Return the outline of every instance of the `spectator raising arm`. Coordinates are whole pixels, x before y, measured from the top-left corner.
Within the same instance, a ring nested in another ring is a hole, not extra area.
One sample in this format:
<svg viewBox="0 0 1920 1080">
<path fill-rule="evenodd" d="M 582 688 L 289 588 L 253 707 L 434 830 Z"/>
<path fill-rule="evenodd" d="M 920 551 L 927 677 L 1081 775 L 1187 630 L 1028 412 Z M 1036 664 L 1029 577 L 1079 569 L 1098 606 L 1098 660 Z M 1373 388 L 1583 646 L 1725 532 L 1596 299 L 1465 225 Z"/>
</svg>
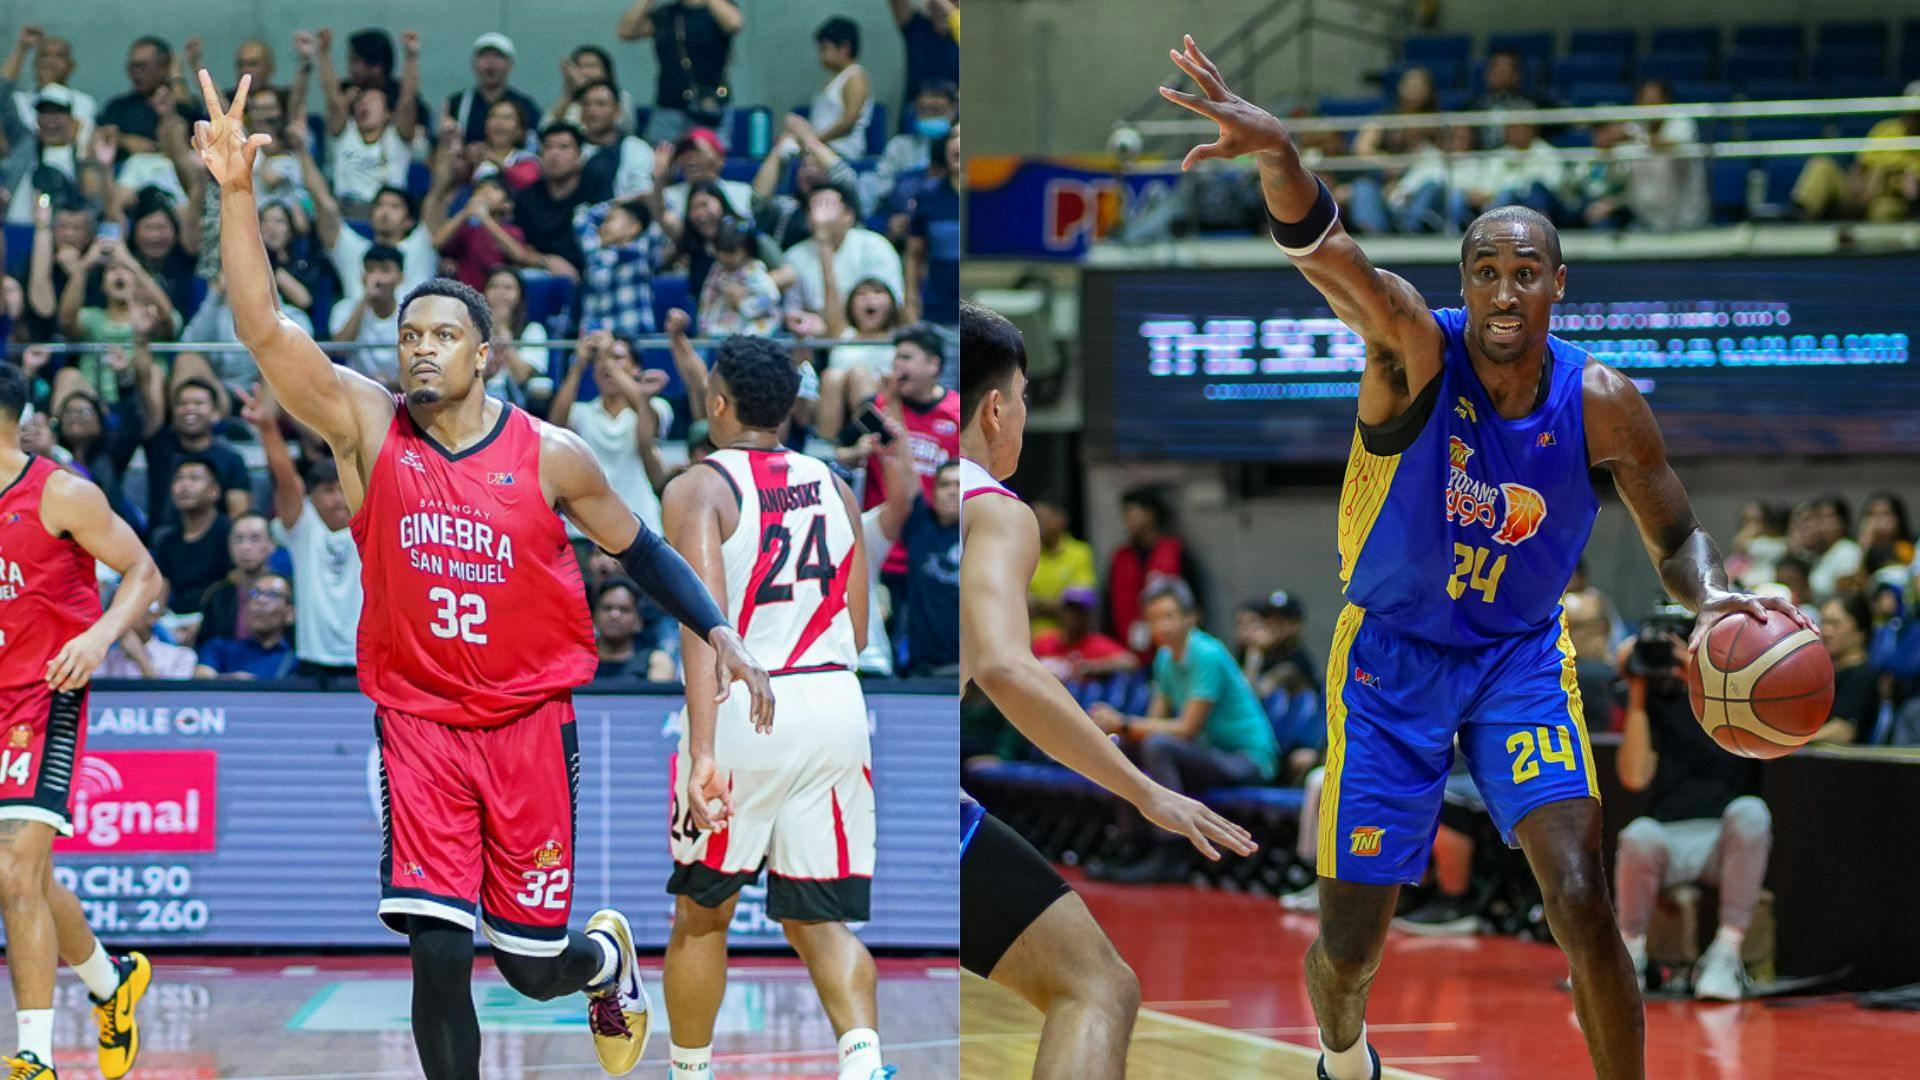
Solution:
<svg viewBox="0 0 1920 1080">
<path fill-rule="evenodd" d="M 698 420 L 706 418 L 707 381 L 707 366 L 692 345 L 687 332 L 692 322 L 685 311 L 676 308 L 667 312 L 666 329 L 669 339 L 669 351 L 686 388 L 691 419 Z"/>
<path fill-rule="evenodd" d="M 274 495 L 274 513 L 282 528 L 292 531 L 301 516 L 306 496 L 305 483 L 297 468 L 279 425 L 280 411 L 269 389 L 256 382 L 252 395 L 236 388 L 235 392 L 244 404 L 241 416 L 257 431 L 271 477 Z"/>
<path fill-rule="evenodd" d="M 886 471 L 886 497 L 878 523 L 882 535 L 889 541 L 899 540 L 922 489 L 912 458 L 911 439 L 900 417 L 897 393 L 889 395 L 889 408 L 883 415 L 889 441 L 868 457 L 869 466 L 877 460 Z M 864 436 L 878 441 L 879 436 Z"/>
<path fill-rule="evenodd" d="M 652 37 L 655 27 L 650 13 L 655 0 L 636 0 L 628 10 L 622 14 L 617 27 L 617 36 L 624 41 L 642 40 Z"/>
<path fill-rule="evenodd" d="M 652 395 L 665 385 L 665 372 L 644 371 L 637 380 L 624 364 L 604 362 L 612 355 L 610 350 L 601 354 L 602 362 L 596 367 L 596 377 L 603 394 L 611 394 L 625 401 L 636 415 L 635 427 L 636 449 L 649 483 L 655 492 L 660 491 L 668 479 L 667 470 L 658 450 L 659 418 L 651 403 Z"/>
<path fill-rule="evenodd" d="M 252 351 L 265 382 L 294 417 L 330 442 L 341 462 L 341 480 L 351 506 L 358 507 L 373 454 L 368 444 L 383 437 L 397 405 L 385 387 L 349 369 L 334 365 L 309 336 L 278 309 L 253 192 L 253 160 L 260 147 L 270 140 L 263 134 L 248 135 L 240 125 L 251 77 L 243 77 L 231 110 L 222 106 L 210 75 L 202 69 L 199 75 L 210 119 L 196 125 L 196 146 L 221 190 L 221 250 L 237 337 Z"/>
<path fill-rule="evenodd" d="M 283 139 L 289 151 L 295 156 L 302 174 L 302 183 L 313 199 L 314 215 L 314 239 L 322 249 L 330 251 L 336 246 L 343 224 L 343 217 L 330 185 L 312 154 L 307 132 L 302 124 L 288 123 L 283 134 Z"/>
<path fill-rule="evenodd" d="M 600 329 L 589 332 L 578 341 L 566 374 L 555 390 L 549 405 L 547 414 L 551 422 L 564 426 L 571 426 L 569 416 L 576 401 L 585 369 L 612 350 L 613 338 L 609 331 Z"/>
<path fill-rule="evenodd" d="M 349 123 L 350 115 L 344 91 L 334 71 L 330 54 L 332 35 L 331 28 L 322 28 L 311 35 L 312 57 L 324 96 L 326 127 L 330 137 L 338 138 Z"/>
<path fill-rule="evenodd" d="M 395 105 L 391 122 L 402 139 L 411 143 L 419 133 L 421 125 L 418 109 L 420 78 L 419 66 L 420 36 L 416 30 L 406 30 L 401 35 L 403 58 L 399 101 Z"/>
<path fill-rule="evenodd" d="M 34 212 L 34 233 L 30 256 L 26 300 L 29 310 L 40 319 L 52 319 L 58 311 L 60 299 L 54 287 L 53 269 L 56 259 L 51 225 L 53 213 L 49 200 L 43 197 Z M 70 265 L 67 270 L 72 273 L 74 268 Z"/>
</svg>

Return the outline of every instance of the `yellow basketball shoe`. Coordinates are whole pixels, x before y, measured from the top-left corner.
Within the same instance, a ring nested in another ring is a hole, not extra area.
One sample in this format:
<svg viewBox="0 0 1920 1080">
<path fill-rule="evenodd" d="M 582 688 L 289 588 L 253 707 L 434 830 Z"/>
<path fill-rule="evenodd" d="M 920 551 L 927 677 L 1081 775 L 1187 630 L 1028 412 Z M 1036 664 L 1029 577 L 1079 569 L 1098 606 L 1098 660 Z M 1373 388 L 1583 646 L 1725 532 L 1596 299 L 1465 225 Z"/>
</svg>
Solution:
<svg viewBox="0 0 1920 1080">
<path fill-rule="evenodd" d="M 603 909 L 594 913 L 585 926 L 589 935 L 603 935 L 614 943 L 617 955 L 616 969 L 608 983 L 587 989 L 589 1004 L 589 1024 L 599 1061 L 605 1071 L 613 1075 L 625 1075 L 636 1067 L 644 1052 L 649 1035 L 650 1003 L 639 974 L 630 925 L 624 915 L 612 909 Z"/>
<path fill-rule="evenodd" d="M 16 1056 L 0 1058 L 0 1066 L 4 1066 L 6 1070 L 4 1080 L 56 1080 L 57 1074 L 52 1066 L 42 1062 L 32 1052 L 22 1051 Z"/>
<path fill-rule="evenodd" d="M 135 1011 L 138 1003 L 149 987 L 152 974 L 150 962 L 142 953 L 133 952 L 113 960 L 122 980 L 109 999 L 94 999 L 94 1014 L 98 1029 L 98 1051 L 101 1073 L 107 1080 L 118 1080 L 132 1070 L 138 1053 L 139 1041 Z"/>
</svg>

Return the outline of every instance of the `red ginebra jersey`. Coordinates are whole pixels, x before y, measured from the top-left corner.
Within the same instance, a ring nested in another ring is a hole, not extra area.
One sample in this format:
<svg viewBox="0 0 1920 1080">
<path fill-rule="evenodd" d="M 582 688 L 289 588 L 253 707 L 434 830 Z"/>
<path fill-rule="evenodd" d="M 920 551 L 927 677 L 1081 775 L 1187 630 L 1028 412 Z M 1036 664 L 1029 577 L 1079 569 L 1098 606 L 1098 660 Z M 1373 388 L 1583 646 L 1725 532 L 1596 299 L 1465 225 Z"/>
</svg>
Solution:
<svg viewBox="0 0 1920 1080">
<path fill-rule="evenodd" d="M 505 403 L 493 432 L 465 451 L 451 454 L 415 425 L 402 399 L 368 480 L 365 501 L 350 525 L 361 555 L 364 602 L 358 632 L 358 677 L 363 692 L 384 707 L 459 727 L 492 727 L 517 719 L 553 697 L 592 678 L 598 660 L 580 571 L 560 517 L 541 494 L 539 421 Z"/>
<path fill-rule="evenodd" d="M 103 611 L 95 581 L 95 560 L 78 542 L 48 534 L 41 520 L 41 502 L 46 483 L 62 467 L 49 458 L 29 454 L 24 471 L 0 493 L 0 689 L 17 689 L 44 684 L 47 665 L 66 643 L 99 620 Z"/>
<path fill-rule="evenodd" d="M 726 613 L 752 654 L 774 674 L 803 670 L 855 667 L 858 653 L 847 605 L 847 589 L 856 551 L 853 526 L 832 474 L 818 459 L 788 451 L 732 448 L 715 451 L 702 461 L 726 475 L 740 501 L 740 520 L 722 546 L 727 585 Z"/>
</svg>

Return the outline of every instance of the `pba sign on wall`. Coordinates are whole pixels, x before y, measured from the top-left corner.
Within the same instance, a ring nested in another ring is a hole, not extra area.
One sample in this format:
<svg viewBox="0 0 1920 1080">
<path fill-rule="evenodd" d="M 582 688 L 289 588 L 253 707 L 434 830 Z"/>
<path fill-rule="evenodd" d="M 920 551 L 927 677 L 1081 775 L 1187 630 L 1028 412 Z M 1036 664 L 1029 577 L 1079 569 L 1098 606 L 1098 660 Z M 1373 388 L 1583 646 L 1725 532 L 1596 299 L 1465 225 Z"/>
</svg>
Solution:
<svg viewBox="0 0 1920 1080">
<path fill-rule="evenodd" d="M 140 690 L 97 689 L 91 694 L 88 739 L 75 779 L 75 835 L 56 842 L 55 878 L 77 894 L 93 928 L 111 943 L 273 947 L 396 946 L 403 943 L 376 919 L 382 837 L 371 703 L 358 694 L 233 690 L 169 684 Z M 580 766 L 572 923 L 578 928 L 595 908 L 614 907 L 629 915 L 641 948 L 663 947 L 670 927 L 668 761 L 677 741 L 680 696 L 582 694 L 575 698 Z M 875 693 L 870 686 L 867 701 L 873 738 L 873 780 L 879 819 L 872 920 L 854 928 L 868 944 L 919 949 L 957 948 L 958 769 L 952 693 Z M 750 887 L 735 912 L 733 941 L 743 944 L 783 945 L 782 928 L 765 914 L 763 889 Z"/>
<path fill-rule="evenodd" d="M 1117 175 L 1110 160 L 1097 156 L 1041 159 L 1010 156 L 987 156 L 968 158 L 967 257 L 1083 258 L 1091 241 L 1105 237 L 1121 218 L 1124 202 L 1144 198 L 1173 181 L 1165 175 Z"/>
</svg>

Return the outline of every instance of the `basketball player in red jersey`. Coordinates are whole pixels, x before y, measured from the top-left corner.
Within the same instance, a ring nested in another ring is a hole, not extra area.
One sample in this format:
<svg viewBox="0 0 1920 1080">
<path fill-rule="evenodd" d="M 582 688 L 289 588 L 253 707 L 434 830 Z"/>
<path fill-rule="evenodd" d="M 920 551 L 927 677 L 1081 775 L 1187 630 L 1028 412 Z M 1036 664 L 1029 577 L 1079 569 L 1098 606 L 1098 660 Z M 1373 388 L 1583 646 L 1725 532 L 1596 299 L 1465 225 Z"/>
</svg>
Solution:
<svg viewBox="0 0 1920 1080">
<path fill-rule="evenodd" d="M 560 514 L 609 552 L 653 598 L 712 647 L 717 693 L 746 681 L 756 724 L 773 722 L 768 679 L 687 565 L 620 500 L 580 438 L 484 394 L 492 319 L 483 297 L 461 283 L 437 278 L 412 291 L 399 307 L 398 349 L 402 397 L 332 361 L 276 307 L 252 189 L 252 158 L 267 138 L 241 129 L 246 79 L 228 111 L 205 70 L 199 74 L 210 119 L 196 125 L 196 148 L 221 187 L 222 252 L 237 329 L 283 408 L 333 446 L 362 559 L 364 593 L 358 663 L 361 687 L 376 703 L 387 819 L 380 916 L 389 927 L 408 936 L 414 971 L 413 1030 L 428 1080 L 467 1080 L 478 1075 L 481 1042 L 469 989 L 476 910 L 501 973 L 517 991 L 543 1001 L 585 989 L 591 1030 L 602 1066 L 616 1075 L 633 1069 L 645 1047 L 648 1011 L 626 919 L 611 909 L 595 913 L 584 933 L 569 932 L 578 760 L 569 691 L 592 678 L 597 660 L 581 579 Z"/>
<path fill-rule="evenodd" d="M 704 660 L 708 644 L 682 631 L 688 678 L 687 730 L 676 763 L 672 844 L 676 866 L 667 888 L 678 897 L 663 977 L 673 1026 L 672 1064 L 676 1080 L 707 1080 L 713 1023 L 726 985 L 726 934 L 741 888 L 768 870 L 767 908 L 808 968 L 839 1042 L 839 1080 L 884 1080 L 895 1073 L 881 1061 L 873 958 L 844 923 L 867 920 L 875 855 L 875 817 L 866 706 L 854 668 L 866 638 L 869 582 L 860 513 L 851 490 L 819 460 L 783 449 L 778 433 L 796 399 L 800 378 L 783 347 L 765 339 L 731 337 L 720 346 L 708 387 L 710 436 L 718 448 L 667 487 L 663 509 L 666 534 L 733 619 L 755 654 L 774 664 L 778 723 L 771 734 L 755 734 L 743 708 L 715 706 Z"/>
<path fill-rule="evenodd" d="M 101 1072 L 113 1080 L 130 1071 L 139 1047 L 134 1011 L 150 980 L 151 968 L 142 954 L 111 959 L 91 931 L 77 897 L 52 879 L 51 846 L 55 835 L 72 835 L 71 778 L 85 746 L 86 687 L 106 652 L 165 592 L 156 564 L 127 523 L 112 512 L 100 488 L 45 457 L 22 452 L 19 427 L 28 406 L 28 379 L 17 366 L 0 363 L 0 730 L 0 906 L 20 1040 L 15 1055 L 0 1060 L 8 1080 L 52 1079 L 53 997 L 57 965 L 62 958 L 83 978 L 95 1003 Z M 95 581 L 96 559 L 123 576 L 111 607 L 103 613 Z"/>
</svg>

